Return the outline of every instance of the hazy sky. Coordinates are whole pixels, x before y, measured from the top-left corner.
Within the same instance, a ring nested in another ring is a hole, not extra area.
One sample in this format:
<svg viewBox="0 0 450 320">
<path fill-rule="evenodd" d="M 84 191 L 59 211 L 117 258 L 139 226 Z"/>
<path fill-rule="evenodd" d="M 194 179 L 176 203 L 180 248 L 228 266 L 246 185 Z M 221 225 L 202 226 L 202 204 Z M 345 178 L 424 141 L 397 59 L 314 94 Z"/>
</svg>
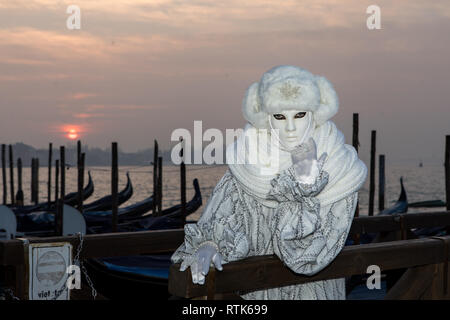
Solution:
<svg viewBox="0 0 450 320">
<path fill-rule="evenodd" d="M 123 151 L 132 151 L 152 147 L 155 137 L 163 147 L 169 148 L 170 134 L 176 128 L 193 129 L 193 120 L 203 120 L 203 128 L 241 128 L 244 122 L 241 112 L 241 102 L 247 87 L 271 67 L 282 64 L 294 64 L 326 77 L 334 84 L 340 99 L 340 110 L 334 120 L 351 144 L 352 113 L 360 112 L 361 157 L 367 162 L 369 155 L 370 131 L 376 129 L 378 133 L 378 151 L 387 155 L 387 161 L 443 161 L 445 135 L 450 133 L 450 1 L 396 1 L 238 0 L 223 1 L 205 0 L 180 1 L 160 0 L 81 0 L 61 1 L 39 0 L 0 0 L 0 143 L 23 142 L 38 147 L 46 147 L 50 141 L 57 145 L 70 141 L 64 134 L 71 128 L 77 129 L 84 144 L 106 148 L 115 140 Z M 366 8 L 373 3 L 381 7 L 381 30 L 368 30 Z M 69 30 L 66 26 L 68 4 L 78 5 L 81 10 L 81 30 Z"/>
</svg>

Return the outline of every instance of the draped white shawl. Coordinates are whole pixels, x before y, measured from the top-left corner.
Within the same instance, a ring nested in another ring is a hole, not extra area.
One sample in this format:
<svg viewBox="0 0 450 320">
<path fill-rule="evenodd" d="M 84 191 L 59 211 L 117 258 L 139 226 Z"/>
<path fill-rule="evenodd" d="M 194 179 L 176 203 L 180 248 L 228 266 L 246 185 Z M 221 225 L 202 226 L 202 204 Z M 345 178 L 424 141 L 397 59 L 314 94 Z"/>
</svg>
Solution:
<svg viewBox="0 0 450 320">
<path fill-rule="evenodd" d="M 313 130 L 312 136 L 317 146 L 317 156 L 320 157 L 325 151 L 328 155 L 323 168 L 329 175 L 329 180 L 327 185 L 317 197 L 322 207 L 331 204 L 347 197 L 361 188 L 367 177 L 367 167 L 358 157 L 355 148 L 345 143 L 345 138 L 332 121 L 328 121 Z M 249 159 L 254 150 L 250 151 L 248 143 L 244 143 L 246 133 L 255 132 L 257 136 L 267 135 L 267 131 L 263 131 L 256 129 L 248 123 L 244 130 L 244 134 L 240 135 L 236 141 L 228 146 L 226 151 L 227 161 L 231 172 L 244 190 L 257 198 L 267 206 L 276 207 L 278 202 L 267 199 L 271 186 L 271 182 L 279 173 L 292 165 L 290 153 L 281 149 L 273 139 L 268 138 L 258 153 L 262 163 L 245 163 L 244 159 Z M 274 155 L 278 158 L 278 164 L 273 159 Z M 271 148 L 279 152 L 270 152 Z M 270 163 L 269 167 L 264 163 Z"/>
</svg>

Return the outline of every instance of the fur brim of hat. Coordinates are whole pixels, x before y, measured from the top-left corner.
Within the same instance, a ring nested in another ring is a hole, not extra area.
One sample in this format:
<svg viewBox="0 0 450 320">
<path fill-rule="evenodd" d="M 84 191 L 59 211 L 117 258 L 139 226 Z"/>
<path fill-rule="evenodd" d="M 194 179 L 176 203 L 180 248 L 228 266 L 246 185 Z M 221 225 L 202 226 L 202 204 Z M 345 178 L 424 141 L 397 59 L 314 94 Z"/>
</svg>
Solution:
<svg viewBox="0 0 450 320">
<path fill-rule="evenodd" d="M 261 78 L 260 82 L 256 82 L 250 85 L 243 100 L 242 106 L 244 118 L 250 123 L 257 128 L 268 128 L 268 115 L 288 110 L 311 111 L 316 125 L 322 124 L 329 120 L 337 113 L 339 106 L 337 95 L 332 85 L 326 78 L 314 75 L 308 71 L 298 67 L 285 65 L 275 67 L 266 72 Z"/>
</svg>

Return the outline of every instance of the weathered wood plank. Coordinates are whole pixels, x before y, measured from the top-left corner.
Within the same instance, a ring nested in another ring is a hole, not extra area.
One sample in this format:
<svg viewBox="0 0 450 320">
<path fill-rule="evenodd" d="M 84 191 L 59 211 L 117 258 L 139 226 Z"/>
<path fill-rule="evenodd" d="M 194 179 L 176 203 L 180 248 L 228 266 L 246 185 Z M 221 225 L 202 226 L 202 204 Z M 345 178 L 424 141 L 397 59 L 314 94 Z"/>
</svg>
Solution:
<svg viewBox="0 0 450 320">
<path fill-rule="evenodd" d="M 176 250 L 184 241 L 184 229 L 174 229 L 170 230 L 146 231 L 138 232 L 114 233 L 91 235 L 84 235 L 83 249 L 80 255 L 81 258 L 88 258 L 130 255 L 146 253 L 150 254 L 157 253 L 171 252 Z M 23 263 L 23 245 L 21 240 L 14 240 L 0 241 L 0 265 L 19 265 Z M 79 242 L 79 236 L 65 236 L 63 237 L 29 238 L 30 243 L 69 242 L 77 249 Z"/>
<path fill-rule="evenodd" d="M 312 276 L 298 275 L 285 266 L 276 256 L 263 256 L 253 257 L 223 265 L 223 272 L 216 272 L 215 276 L 216 282 L 216 293 L 226 293 L 240 291 L 251 291 L 337 278 L 366 273 L 367 267 L 374 264 L 379 266 L 382 271 L 414 266 L 439 263 L 444 260 L 444 242 L 434 239 L 417 239 L 410 240 L 345 247 L 332 263 L 316 275 Z M 173 295 L 188 298 L 207 295 L 207 287 L 193 284 L 189 269 L 183 272 L 179 272 L 180 264 L 175 264 L 170 267 L 169 282 L 169 292 Z"/>
<path fill-rule="evenodd" d="M 350 231 L 349 230 L 350 235 L 358 233 L 365 233 L 388 232 L 401 230 L 401 216 L 404 220 L 405 228 L 424 228 L 441 226 L 450 225 L 450 211 L 444 211 L 440 212 L 432 212 L 414 213 L 379 216 L 374 216 L 372 217 L 366 216 L 354 218 Z"/>
<path fill-rule="evenodd" d="M 384 299 L 387 300 L 417 300 L 423 297 L 427 291 L 431 286 L 433 281 L 435 270 L 435 264 L 429 264 L 431 265 L 420 266 L 409 268 L 403 275 L 387 293 Z"/>
</svg>

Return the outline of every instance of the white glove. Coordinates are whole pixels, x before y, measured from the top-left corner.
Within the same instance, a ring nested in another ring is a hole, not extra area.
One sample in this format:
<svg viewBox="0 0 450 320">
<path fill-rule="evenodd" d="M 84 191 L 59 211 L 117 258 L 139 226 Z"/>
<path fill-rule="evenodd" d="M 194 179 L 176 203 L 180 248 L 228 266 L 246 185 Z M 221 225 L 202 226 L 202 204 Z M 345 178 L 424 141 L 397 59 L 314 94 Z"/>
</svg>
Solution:
<svg viewBox="0 0 450 320">
<path fill-rule="evenodd" d="M 311 137 L 304 143 L 296 147 L 291 153 L 291 155 L 295 173 L 297 178 L 301 183 L 308 184 L 313 184 L 318 176 L 327 156 L 326 152 L 322 154 L 319 160 L 317 160 L 317 148 L 314 139 Z"/>
<path fill-rule="evenodd" d="M 212 262 L 219 271 L 223 271 L 222 264 L 222 257 L 218 250 L 217 245 L 211 242 L 206 242 L 198 248 L 194 254 L 184 260 L 181 265 L 180 271 L 185 271 L 189 266 L 191 270 L 192 279 L 194 284 L 204 284 L 205 280 L 205 276 L 208 274 L 211 263 Z"/>
</svg>

